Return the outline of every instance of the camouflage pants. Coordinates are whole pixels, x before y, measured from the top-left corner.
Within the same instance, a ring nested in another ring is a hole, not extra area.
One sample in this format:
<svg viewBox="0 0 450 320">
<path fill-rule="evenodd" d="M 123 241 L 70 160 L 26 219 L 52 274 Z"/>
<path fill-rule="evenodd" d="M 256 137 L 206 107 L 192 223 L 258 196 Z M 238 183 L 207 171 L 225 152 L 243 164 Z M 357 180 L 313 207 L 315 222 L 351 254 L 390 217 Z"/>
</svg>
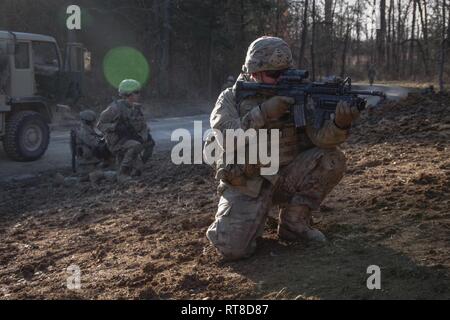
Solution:
<svg viewBox="0 0 450 320">
<path fill-rule="evenodd" d="M 153 139 L 149 135 L 149 140 L 143 143 L 133 140 L 126 141 L 118 147 L 114 148 L 114 152 L 116 155 L 118 164 L 120 168 L 125 167 L 136 170 L 141 170 L 144 164 L 142 158 L 145 158 L 145 162 L 152 156 L 155 143 Z"/>
<path fill-rule="evenodd" d="M 251 256 L 256 248 L 256 239 L 262 235 L 267 217 L 272 207 L 277 204 L 280 209 L 280 227 L 284 227 L 293 232 L 300 232 L 310 226 L 310 211 L 319 209 L 320 205 L 325 198 L 340 181 L 343 176 L 346 167 L 345 162 L 345 156 L 338 149 L 323 149 L 315 148 L 302 153 L 288 166 L 282 169 L 280 173 L 283 178 L 281 184 L 275 187 L 269 183 L 265 183 L 258 197 L 252 198 L 231 187 L 226 189 L 221 198 L 219 203 L 215 221 L 209 228 L 206 236 L 225 258 L 233 260 Z"/>
<path fill-rule="evenodd" d="M 113 152 L 116 156 L 117 162 L 120 168 L 126 167 L 131 169 L 140 170 L 142 166 L 142 162 L 139 156 L 143 150 L 144 144 L 134 140 L 127 140 L 118 146 L 114 148 Z"/>
</svg>

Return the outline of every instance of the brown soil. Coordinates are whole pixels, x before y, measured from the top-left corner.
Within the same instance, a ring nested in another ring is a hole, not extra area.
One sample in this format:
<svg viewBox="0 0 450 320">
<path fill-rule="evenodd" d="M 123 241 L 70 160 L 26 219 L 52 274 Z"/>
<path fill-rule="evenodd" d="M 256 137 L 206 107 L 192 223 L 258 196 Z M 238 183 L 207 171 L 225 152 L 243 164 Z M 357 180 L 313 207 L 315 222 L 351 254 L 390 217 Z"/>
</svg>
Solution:
<svg viewBox="0 0 450 320">
<path fill-rule="evenodd" d="M 316 216 L 317 226 L 330 238 L 326 245 L 278 242 L 273 222 L 268 224 L 266 233 L 255 256 L 247 260 L 232 263 L 222 261 L 207 244 L 204 232 L 213 220 L 217 199 L 215 195 L 216 183 L 208 166 L 173 166 L 167 154 L 156 154 L 143 177 L 130 186 L 113 185 L 103 182 L 96 186 L 86 183 L 64 186 L 55 183 L 54 172 L 32 180 L 2 184 L 0 190 L 0 298 L 11 299 L 229 299 L 233 298 L 298 299 L 450 299 L 450 96 L 430 96 L 426 97 L 411 97 L 401 103 L 388 105 L 367 114 L 343 148 L 348 158 L 348 169 L 346 177 L 327 199 Z M 369 291 L 366 286 L 367 269 L 372 264 L 382 268 L 382 291 Z M 80 266 L 82 287 L 80 291 L 66 290 L 67 268 L 73 264 Z"/>
</svg>

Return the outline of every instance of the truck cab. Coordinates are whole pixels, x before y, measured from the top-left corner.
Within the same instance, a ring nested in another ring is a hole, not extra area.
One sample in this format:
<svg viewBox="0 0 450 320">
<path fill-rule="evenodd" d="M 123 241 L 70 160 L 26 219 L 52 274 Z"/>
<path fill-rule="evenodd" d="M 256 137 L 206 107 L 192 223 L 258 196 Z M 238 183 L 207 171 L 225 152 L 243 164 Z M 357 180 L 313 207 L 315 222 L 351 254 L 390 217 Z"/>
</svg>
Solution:
<svg viewBox="0 0 450 320">
<path fill-rule="evenodd" d="M 4 150 L 11 159 L 18 161 L 33 161 L 43 157 L 48 147 L 50 135 L 49 125 L 52 121 L 56 104 L 75 104 L 82 94 L 82 84 L 84 69 L 84 47 L 78 43 L 67 43 L 65 50 L 65 59 L 62 58 L 61 51 L 54 37 L 43 35 L 5 31 L 0 31 L 0 139 L 3 143 Z"/>
</svg>

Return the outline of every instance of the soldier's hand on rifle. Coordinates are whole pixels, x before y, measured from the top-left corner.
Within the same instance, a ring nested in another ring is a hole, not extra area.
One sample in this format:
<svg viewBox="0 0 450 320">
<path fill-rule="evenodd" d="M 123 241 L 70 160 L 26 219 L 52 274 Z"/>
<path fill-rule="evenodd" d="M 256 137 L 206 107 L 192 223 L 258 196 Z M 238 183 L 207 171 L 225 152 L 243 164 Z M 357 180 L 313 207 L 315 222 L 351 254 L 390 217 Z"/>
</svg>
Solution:
<svg viewBox="0 0 450 320">
<path fill-rule="evenodd" d="M 334 120 L 338 128 L 345 129 L 349 129 L 354 121 L 356 121 L 360 116 L 360 112 L 356 106 L 352 107 L 346 102 L 342 101 L 338 103 Z"/>
<path fill-rule="evenodd" d="M 266 120 L 276 120 L 280 118 L 284 115 L 289 111 L 289 107 L 295 103 L 295 101 L 293 98 L 280 96 L 275 96 L 264 102 L 261 106 L 261 110 Z"/>
</svg>

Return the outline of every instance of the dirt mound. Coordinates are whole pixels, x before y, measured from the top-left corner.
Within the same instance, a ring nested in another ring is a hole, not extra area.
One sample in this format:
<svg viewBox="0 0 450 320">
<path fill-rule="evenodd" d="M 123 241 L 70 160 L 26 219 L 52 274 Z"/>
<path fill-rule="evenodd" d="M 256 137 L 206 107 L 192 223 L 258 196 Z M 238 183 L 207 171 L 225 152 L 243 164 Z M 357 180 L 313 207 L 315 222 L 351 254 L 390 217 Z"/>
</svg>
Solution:
<svg viewBox="0 0 450 320">
<path fill-rule="evenodd" d="M 98 186 L 86 182 L 75 184 L 54 184 L 55 172 L 50 172 L 38 178 L 1 184 L 0 193 L 0 298 L 121 299 L 231 299 L 254 298 L 281 299 L 318 299 L 341 298 L 358 299 L 401 298 L 450 299 L 450 156 L 450 111 L 449 96 L 412 96 L 399 103 L 389 104 L 366 113 L 343 148 L 348 158 L 348 174 L 315 215 L 318 226 L 331 241 L 324 245 L 278 242 L 273 224 L 269 224 L 255 256 L 247 260 L 234 263 L 223 262 L 205 240 L 206 229 L 213 220 L 218 198 L 215 194 L 216 186 L 211 169 L 206 166 L 176 166 L 171 164 L 169 154 L 157 154 L 142 177 L 128 186 L 113 185 L 103 181 Z M 369 291 L 366 286 L 367 269 L 372 264 L 382 268 L 382 291 Z M 81 291 L 67 290 L 68 266 L 77 265 L 81 272 Z"/>
</svg>

